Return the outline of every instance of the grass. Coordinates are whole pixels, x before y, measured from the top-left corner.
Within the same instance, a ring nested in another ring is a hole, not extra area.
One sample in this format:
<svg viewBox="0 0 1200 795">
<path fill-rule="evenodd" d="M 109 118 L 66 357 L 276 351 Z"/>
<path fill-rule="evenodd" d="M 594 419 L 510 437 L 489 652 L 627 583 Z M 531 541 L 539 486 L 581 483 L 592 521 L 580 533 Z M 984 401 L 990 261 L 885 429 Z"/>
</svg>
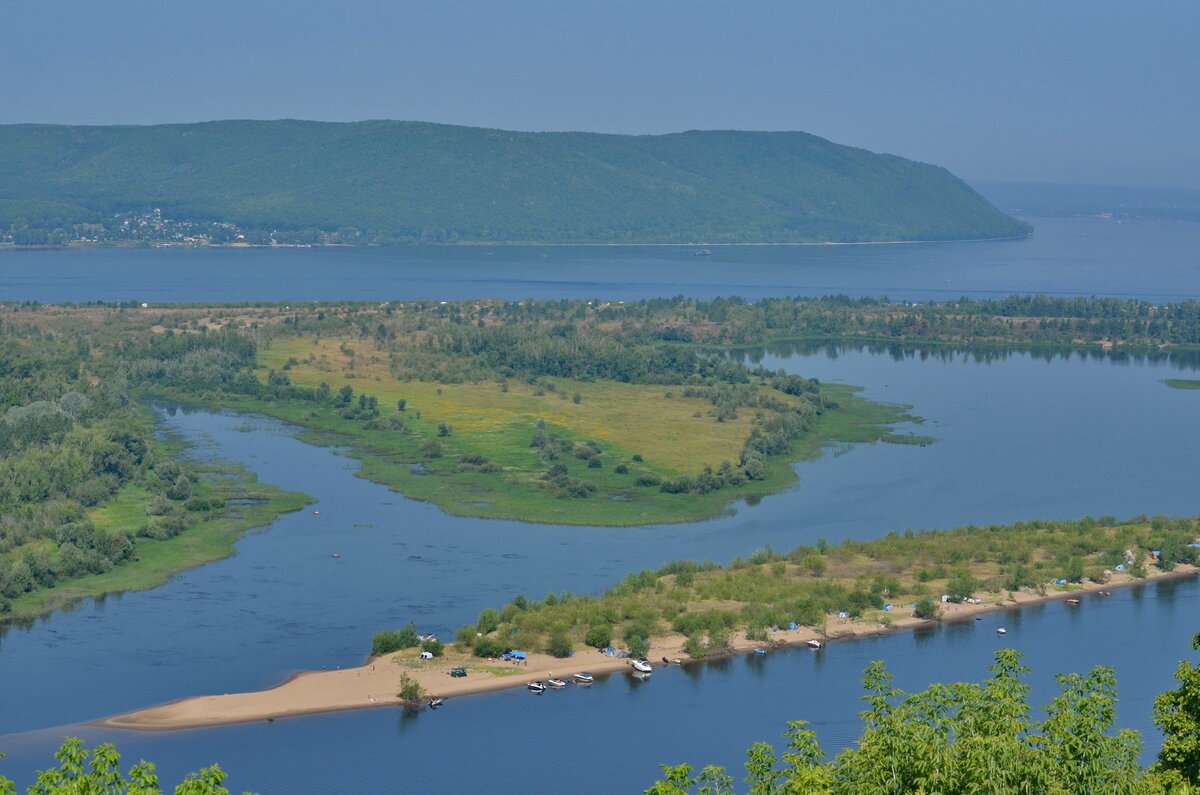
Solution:
<svg viewBox="0 0 1200 795">
<path fill-rule="evenodd" d="M 697 521 L 721 515 L 737 500 L 755 501 L 789 487 L 796 478 L 790 462 L 818 457 L 830 441 L 874 443 L 888 434 L 889 424 L 914 419 L 905 413 L 908 407 L 873 403 L 856 396 L 856 387 L 828 386 L 823 393 L 839 406 L 822 414 L 814 430 L 794 443 L 789 453 L 769 460 L 765 479 L 702 494 L 666 494 L 655 486 L 639 487 L 633 482 L 641 474 L 667 479 L 736 461 L 756 421 L 755 410 L 741 409 L 737 419 L 717 423 L 713 405 L 704 399 L 679 397 L 680 387 L 555 379 L 555 389 L 516 382 L 444 384 L 396 379 L 386 368 L 383 355 L 367 340 L 284 338 L 261 354 L 263 365 L 280 371 L 290 357 L 303 362 L 287 369 L 293 383 L 310 387 L 326 381 L 335 392 L 344 384 L 377 398 L 386 416 L 401 398 L 407 401 L 404 417 L 408 432 L 364 429 L 362 421 L 343 419 L 330 407 L 303 401 L 266 402 L 242 398 L 222 399 L 221 406 L 273 415 L 307 428 L 300 437 L 308 442 L 345 445 L 362 463 L 359 474 L 414 499 L 433 502 L 449 514 L 561 524 L 621 526 Z M 548 433 L 581 443 L 594 440 L 602 450 L 599 469 L 568 454 L 556 462 L 567 466 L 568 476 L 595 484 L 596 492 L 585 498 L 568 498 L 541 479 L 548 466 L 529 444 L 539 418 L 546 422 Z M 483 456 L 500 471 L 486 472 L 460 463 L 466 455 Z M 441 457 L 424 456 L 419 445 L 433 439 L 445 450 Z M 453 426 L 450 436 L 437 437 L 438 423 Z"/>
<path fill-rule="evenodd" d="M 233 553 L 234 543 L 249 529 L 270 524 L 281 514 L 297 510 L 313 500 L 307 495 L 285 491 L 275 486 L 257 483 L 253 474 L 241 468 L 223 466 L 206 469 L 206 478 L 196 485 L 195 494 L 202 496 L 219 496 L 237 503 L 194 525 L 175 537 L 162 541 L 134 536 L 134 559 L 105 572 L 61 581 L 13 600 L 11 612 L 5 615 L 4 621 L 28 619 L 70 607 L 81 600 L 114 593 L 149 589 L 164 583 L 175 573 L 223 558 Z M 132 484 L 125 486 L 107 505 L 89 511 L 89 518 L 97 527 L 134 533 L 148 521 L 145 510 L 154 496 L 140 485 Z"/>
<path fill-rule="evenodd" d="M 1189 390 L 1200 389 L 1200 380 L 1190 379 L 1165 379 L 1164 382 L 1169 388 Z"/>
</svg>

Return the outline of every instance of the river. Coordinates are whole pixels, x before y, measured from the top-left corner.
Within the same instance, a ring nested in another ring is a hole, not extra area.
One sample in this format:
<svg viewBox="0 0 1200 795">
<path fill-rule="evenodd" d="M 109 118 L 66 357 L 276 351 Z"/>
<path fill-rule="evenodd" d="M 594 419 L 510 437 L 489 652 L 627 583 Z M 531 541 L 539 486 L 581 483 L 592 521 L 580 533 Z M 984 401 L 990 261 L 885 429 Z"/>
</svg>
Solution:
<svg viewBox="0 0 1200 795">
<path fill-rule="evenodd" d="M 823 346 L 749 354 L 811 377 L 865 385 L 867 398 L 908 403 L 927 423 L 907 428 L 940 439 L 928 447 L 880 444 L 832 447 L 821 459 L 796 465 L 800 479 L 793 489 L 709 522 L 646 528 L 578 528 L 450 517 L 354 476 L 358 464 L 335 449 L 304 445 L 275 420 L 163 404 L 164 425 L 196 442 L 200 452 L 244 463 L 266 481 L 314 495 L 322 514 L 294 513 L 239 542 L 237 556 L 181 574 L 159 589 L 107 598 L 9 632 L 1 639 L 0 772 L 20 780 L 44 765 L 63 734 L 116 743 L 128 758 L 154 759 L 168 780 L 216 760 L 232 773 L 231 788 L 272 792 L 358 792 L 413 787 L 444 791 L 640 790 L 655 778 L 658 762 L 738 763 L 751 741 L 776 738 L 789 719 L 810 719 L 833 752 L 857 735 L 858 680 L 868 660 L 885 659 L 906 687 L 955 677 L 979 679 L 998 644 L 993 627 L 1003 621 L 1010 631 L 1004 642 L 1030 654 L 1038 700 L 1049 699 L 1051 674 L 1103 664 L 1117 667 L 1121 690 L 1120 723 L 1153 735 L 1148 703 L 1167 686 L 1176 660 L 1187 655 L 1200 588 L 1193 580 L 1121 591 L 1073 611 L 1055 603 L 977 622 L 834 645 L 819 654 L 799 650 L 657 673 L 644 685 L 617 675 L 594 687 L 538 696 L 516 691 L 458 699 L 439 712 L 409 717 L 389 708 L 184 732 L 145 734 L 78 726 L 77 722 L 187 695 L 270 686 L 298 669 L 361 663 L 372 631 L 414 618 L 422 628 L 448 634 L 487 604 L 500 605 L 519 592 L 538 597 L 552 588 L 588 593 L 674 557 L 728 559 L 770 542 L 777 551 L 818 539 L 867 538 L 902 529 L 1107 514 L 1196 514 L 1200 509 L 1191 474 L 1200 431 L 1192 421 L 1197 393 L 1168 389 L 1160 380 L 1196 369 L 1190 358 L 924 354 L 918 350 Z M 1178 298 L 1196 285 L 1194 271 L 1188 279 L 1144 278 L 1148 292 Z M 330 276 L 331 299 L 362 288 Z M 36 300 L 66 300 L 48 276 Z M 957 246 L 966 261 L 993 243 Z M 623 288 L 601 283 L 594 294 L 604 299 Z M 588 295 L 572 282 L 559 295 Z M 688 283 L 657 294 L 694 293 Z M 614 272 L 634 267 L 618 255 Z M 1200 239 L 1200 224 L 1179 231 Z M 178 292 L 157 300 L 193 300 Z M 1110 294 L 1095 280 L 1089 293 Z M 1016 283 L 996 292 L 1023 292 Z"/>
</svg>

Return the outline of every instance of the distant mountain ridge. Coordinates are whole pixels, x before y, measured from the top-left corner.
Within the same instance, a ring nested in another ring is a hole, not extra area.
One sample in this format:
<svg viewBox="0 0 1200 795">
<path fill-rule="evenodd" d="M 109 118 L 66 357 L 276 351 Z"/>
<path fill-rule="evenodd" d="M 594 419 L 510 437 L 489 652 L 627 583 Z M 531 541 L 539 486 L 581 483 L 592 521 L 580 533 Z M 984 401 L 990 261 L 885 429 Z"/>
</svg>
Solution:
<svg viewBox="0 0 1200 795">
<path fill-rule="evenodd" d="M 1029 226 L 998 211 L 966 184 L 942 168 L 841 145 L 801 132 L 702 131 L 638 136 L 586 133 L 527 133 L 416 122 L 380 121 L 341 123 L 289 121 L 226 121 L 148 126 L 0 125 L 0 224 L 67 225 L 160 208 L 165 217 L 234 223 L 247 230 L 352 230 L 380 242 L 725 243 L 851 242 L 993 238 L 1026 234 Z"/>
</svg>

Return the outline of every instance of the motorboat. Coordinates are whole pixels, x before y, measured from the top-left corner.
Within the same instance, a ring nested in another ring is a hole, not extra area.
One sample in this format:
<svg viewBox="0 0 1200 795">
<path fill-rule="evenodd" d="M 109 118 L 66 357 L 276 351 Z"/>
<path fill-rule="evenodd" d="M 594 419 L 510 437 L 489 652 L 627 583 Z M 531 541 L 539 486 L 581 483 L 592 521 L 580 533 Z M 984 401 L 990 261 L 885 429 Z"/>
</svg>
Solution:
<svg viewBox="0 0 1200 795">
<path fill-rule="evenodd" d="M 644 673 L 650 673 L 654 670 L 652 665 L 648 660 L 644 659 L 633 660 L 631 664 L 636 671 Z"/>
<path fill-rule="evenodd" d="M 764 649 L 760 648 L 757 648 L 753 649 L 754 654 L 759 655 L 766 655 L 767 653 L 768 652 Z"/>
<path fill-rule="evenodd" d="M 573 679 L 576 683 L 585 684 L 591 684 L 594 680 L 594 676 L 589 672 L 584 672 L 574 673 Z"/>
<path fill-rule="evenodd" d="M 546 683 L 548 687 L 559 689 L 566 687 L 567 684 L 566 680 L 553 678 L 549 678 Z"/>
<path fill-rule="evenodd" d="M 441 697 L 432 697 L 429 702 L 429 707 L 432 709 L 437 709 L 441 707 L 445 702 L 445 698 Z"/>
<path fill-rule="evenodd" d="M 806 641 L 806 646 L 810 648 L 818 650 L 824 647 L 821 641 L 814 639 L 810 639 Z"/>
<path fill-rule="evenodd" d="M 996 631 L 998 635 L 1005 635 L 1007 630 L 1003 627 L 999 627 Z"/>
<path fill-rule="evenodd" d="M 543 692 L 547 689 L 545 684 L 541 682 L 531 682 L 527 684 L 527 689 L 532 692 L 541 694 Z"/>
<path fill-rule="evenodd" d="M 1078 606 L 1080 603 L 1080 599 L 1076 598 L 1070 598 L 1066 600 L 1067 605 Z"/>
</svg>

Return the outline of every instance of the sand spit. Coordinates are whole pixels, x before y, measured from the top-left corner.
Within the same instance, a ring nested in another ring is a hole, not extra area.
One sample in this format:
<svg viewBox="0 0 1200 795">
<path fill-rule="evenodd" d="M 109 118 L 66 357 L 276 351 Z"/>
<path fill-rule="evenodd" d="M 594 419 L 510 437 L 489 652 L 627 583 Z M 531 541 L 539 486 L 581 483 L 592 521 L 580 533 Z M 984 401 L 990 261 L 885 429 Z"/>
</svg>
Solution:
<svg viewBox="0 0 1200 795">
<path fill-rule="evenodd" d="M 325 671 L 299 672 L 278 686 L 264 691 L 192 697 L 95 721 L 93 725 L 136 730 L 171 730 L 275 719 L 298 715 L 397 705 L 403 703 L 396 695 L 401 675 L 406 673 L 421 685 L 426 695 L 450 698 L 476 693 L 523 686 L 530 681 L 543 681 L 553 676 L 569 680 L 575 673 L 585 671 L 601 674 L 630 670 L 629 660 L 605 656 L 594 649 L 581 649 L 568 659 L 531 652 L 523 665 L 489 661 L 455 653 L 451 644 L 443 657 L 425 661 L 414 660 L 412 650 L 370 660 L 362 667 Z M 1092 584 L 1069 591 L 1047 589 L 1045 593 L 1027 591 L 993 596 L 977 604 L 944 605 L 943 618 L 948 621 L 971 619 L 982 613 L 1084 596 L 1080 610 L 1112 589 L 1196 575 L 1200 569 L 1182 564 L 1170 573 L 1153 570 L 1142 580 L 1120 575 L 1104 585 Z M 909 629 L 931 623 L 909 616 L 906 607 L 889 625 L 831 618 L 824 631 L 810 627 L 772 632 L 768 642 L 737 640 L 730 654 L 749 654 L 756 648 L 768 649 L 804 645 L 810 640 L 833 641 Z M 662 658 L 688 658 L 682 651 L 683 636 L 658 637 L 648 658 L 660 667 Z M 455 679 L 448 674 L 454 666 L 467 666 L 468 676 Z"/>
</svg>

